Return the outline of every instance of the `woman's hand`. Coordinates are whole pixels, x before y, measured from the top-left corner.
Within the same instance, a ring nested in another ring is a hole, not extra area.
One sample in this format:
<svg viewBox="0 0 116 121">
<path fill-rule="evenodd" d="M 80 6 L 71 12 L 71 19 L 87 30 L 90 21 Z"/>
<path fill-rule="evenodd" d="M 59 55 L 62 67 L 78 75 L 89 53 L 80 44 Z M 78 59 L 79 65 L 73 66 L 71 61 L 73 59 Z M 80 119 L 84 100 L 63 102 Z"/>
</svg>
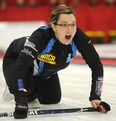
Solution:
<svg viewBox="0 0 116 121">
<path fill-rule="evenodd" d="M 91 102 L 92 108 L 93 106 L 96 110 L 97 108 L 101 102 L 101 100 L 92 100 Z"/>
</svg>

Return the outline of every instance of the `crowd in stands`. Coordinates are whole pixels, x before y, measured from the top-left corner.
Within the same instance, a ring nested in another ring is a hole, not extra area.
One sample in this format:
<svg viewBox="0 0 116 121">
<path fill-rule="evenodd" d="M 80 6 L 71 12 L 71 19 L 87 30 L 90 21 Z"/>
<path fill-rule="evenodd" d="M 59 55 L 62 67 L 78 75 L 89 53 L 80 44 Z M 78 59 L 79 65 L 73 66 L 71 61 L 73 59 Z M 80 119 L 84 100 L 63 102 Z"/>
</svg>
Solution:
<svg viewBox="0 0 116 121">
<path fill-rule="evenodd" d="M 0 21 L 29 21 L 44 20 L 46 23 L 48 20 L 49 14 L 52 7 L 55 7 L 60 4 L 66 4 L 72 7 L 74 7 L 76 14 L 77 12 L 79 16 L 78 20 L 78 23 L 81 27 L 86 33 L 89 37 L 93 38 L 95 44 L 96 43 L 105 43 L 114 42 L 114 39 L 116 44 L 116 18 L 115 13 L 116 7 L 116 0 L 0 0 Z M 38 13 L 38 9 L 44 13 L 42 15 L 41 13 L 41 17 Z M 77 6 L 83 6 L 78 8 L 77 10 Z M 94 9 L 90 6 L 95 6 Z M 33 6 L 35 9 L 32 10 Z M 47 6 L 52 6 L 50 7 L 45 7 Z M 87 5 L 86 7 L 84 6 Z M 104 6 L 99 6 L 102 5 Z M 109 6 L 111 7 L 106 7 Z M 29 10 L 28 8 L 29 6 Z M 47 14 L 46 12 L 47 10 Z M 17 13 L 18 11 L 18 15 Z"/>
<path fill-rule="evenodd" d="M 87 4 L 92 6 L 94 5 L 98 5 L 102 4 L 107 5 L 116 5 L 116 0 L 0 0 L 0 9 L 4 9 L 8 7 L 14 7 L 12 6 L 16 7 L 21 8 L 19 7 L 24 7 L 28 6 L 32 7 L 36 7 L 41 5 L 41 6 L 43 5 L 56 6 L 60 4 L 66 4 L 70 6 L 77 6 Z"/>
</svg>

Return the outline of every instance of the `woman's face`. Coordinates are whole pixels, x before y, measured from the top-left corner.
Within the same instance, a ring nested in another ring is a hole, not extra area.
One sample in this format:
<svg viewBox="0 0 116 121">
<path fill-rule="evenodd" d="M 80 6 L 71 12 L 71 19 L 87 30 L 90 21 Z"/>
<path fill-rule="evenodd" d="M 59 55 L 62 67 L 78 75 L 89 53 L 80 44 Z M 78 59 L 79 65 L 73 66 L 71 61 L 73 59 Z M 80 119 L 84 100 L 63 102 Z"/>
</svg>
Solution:
<svg viewBox="0 0 116 121">
<path fill-rule="evenodd" d="M 59 18 L 56 25 L 55 24 L 51 24 L 52 27 L 55 33 L 56 38 L 63 44 L 67 45 L 70 44 L 70 43 L 76 32 L 76 19 L 74 15 L 72 14 L 60 14 Z"/>
</svg>

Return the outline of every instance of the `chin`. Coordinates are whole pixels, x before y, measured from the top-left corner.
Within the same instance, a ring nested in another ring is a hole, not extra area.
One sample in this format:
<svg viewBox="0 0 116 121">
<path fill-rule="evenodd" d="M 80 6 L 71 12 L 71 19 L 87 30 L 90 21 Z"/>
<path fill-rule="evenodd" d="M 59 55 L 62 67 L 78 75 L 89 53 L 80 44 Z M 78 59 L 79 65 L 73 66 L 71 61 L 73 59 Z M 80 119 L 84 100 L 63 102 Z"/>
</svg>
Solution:
<svg viewBox="0 0 116 121">
<path fill-rule="evenodd" d="M 69 43 L 63 43 L 61 44 L 67 45 L 71 44 Z"/>
<path fill-rule="evenodd" d="M 69 45 L 71 41 L 72 40 L 67 40 L 63 43 L 66 45 Z"/>
<path fill-rule="evenodd" d="M 64 43 L 65 45 L 69 45 L 71 43 Z"/>
<path fill-rule="evenodd" d="M 65 45 L 69 45 L 71 41 L 72 40 L 67 40 L 60 42 Z"/>
</svg>

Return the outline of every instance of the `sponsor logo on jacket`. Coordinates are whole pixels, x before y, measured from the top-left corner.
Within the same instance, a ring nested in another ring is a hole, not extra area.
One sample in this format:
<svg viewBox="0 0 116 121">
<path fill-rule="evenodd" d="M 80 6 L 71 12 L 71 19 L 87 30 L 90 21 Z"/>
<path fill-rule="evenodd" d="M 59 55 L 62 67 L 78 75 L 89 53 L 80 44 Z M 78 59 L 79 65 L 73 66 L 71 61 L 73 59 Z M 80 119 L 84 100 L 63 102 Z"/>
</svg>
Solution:
<svg viewBox="0 0 116 121">
<path fill-rule="evenodd" d="M 47 54 L 43 54 L 39 57 L 38 58 L 39 60 L 50 64 L 55 65 L 56 63 L 55 59 L 57 58 L 50 53 L 45 53 Z"/>
</svg>

